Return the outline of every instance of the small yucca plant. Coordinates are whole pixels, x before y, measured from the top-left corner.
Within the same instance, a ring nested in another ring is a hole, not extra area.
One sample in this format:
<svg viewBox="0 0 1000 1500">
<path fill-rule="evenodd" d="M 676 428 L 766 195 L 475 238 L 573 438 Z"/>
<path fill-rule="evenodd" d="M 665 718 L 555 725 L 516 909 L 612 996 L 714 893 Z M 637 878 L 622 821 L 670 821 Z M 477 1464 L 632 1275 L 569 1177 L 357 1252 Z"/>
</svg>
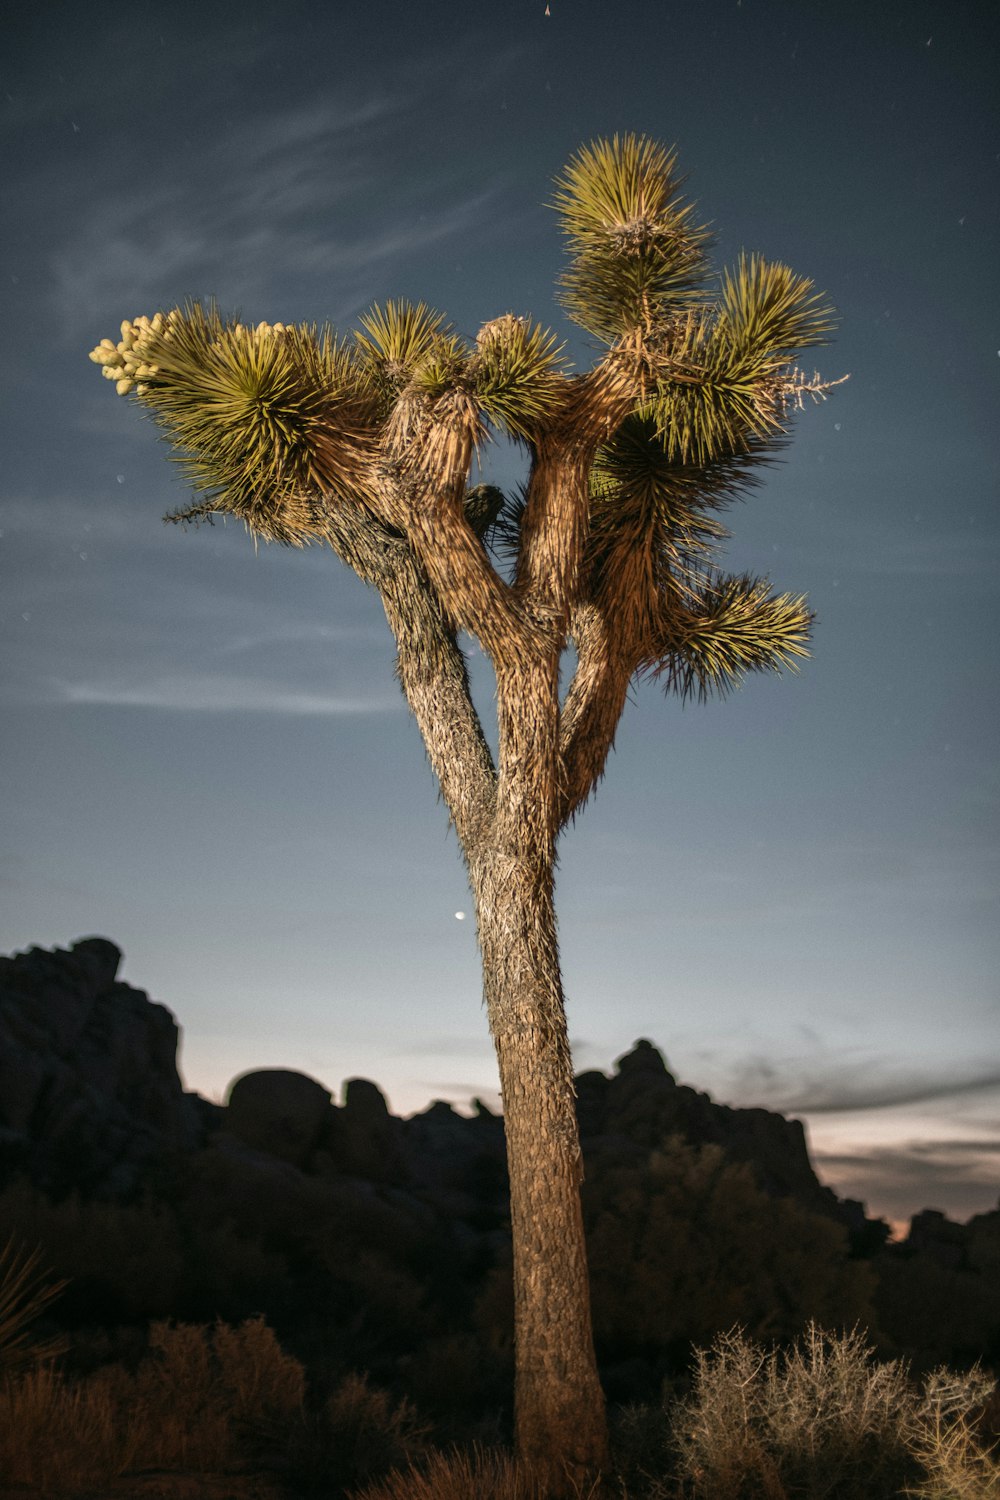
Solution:
<svg viewBox="0 0 1000 1500">
<path fill-rule="evenodd" d="M 39 1338 L 33 1332 L 33 1326 L 68 1284 L 65 1280 L 49 1280 L 40 1267 L 40 1251 L 19 1248 L 11 1238 L 0 1252 L 0 1374 L 59 1357 L 67 1349 L 68 1341 L 62 1337 Z"/>
</svg>

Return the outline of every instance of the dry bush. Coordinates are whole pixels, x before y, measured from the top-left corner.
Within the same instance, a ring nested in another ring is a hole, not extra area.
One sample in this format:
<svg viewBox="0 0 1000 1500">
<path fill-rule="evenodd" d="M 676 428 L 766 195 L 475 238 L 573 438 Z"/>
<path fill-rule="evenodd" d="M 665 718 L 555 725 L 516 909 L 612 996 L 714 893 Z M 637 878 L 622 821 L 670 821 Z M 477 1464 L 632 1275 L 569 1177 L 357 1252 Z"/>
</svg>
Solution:
<svg viewBox="0 0 1000 1500">
<path fill-rule="evenodd" d="M 343 1379 L 317 1412 L 300 1408 L 276 1436 L 283 1450 L 279 1462 L 282 1476 L 295 1495 L 320 1491 L 324 1497 L 426 1456 L 429 1430 L 408 1400 L 396 1401 L 389 1393 L 371 1386 L 365 1376 L 354 1374 Z"/>
<path fill-rule="evenodd" d="M 802 1339 L 785 1353 L 764 1350 L 738 1330 L 718 1338 L 709 1353 L 698 1352 L 693 1393 L 677 1405 L 673 1417 L 680 1472 L 695 1496 L 714 1500 L 886 1500 L 907 1494 L 926 1500 L 1000 1500 L 1000 1467 L 975 1436 L 972 1414 L 983 1408 L 995 1384 L 979 1370 L 963 1373 L 938 1369 L 917 1389 L 902 1362 L 876 1363 L 859 1332 L 836 1336 L 810 1325 Z"/>
<path fill-rule="evenodd" d="M 1000 1500 L 1000 1467 L 995 1450 L 991 1450 L 980 1438 L 974 1416 L 985 1408 L 996 1391 L 996 1382 L 977 1367 L 961 1374 L 943 1369 L 932 1372 L 924 1381 L 923 1396 L 911 1444 L 925 1471 L 925 1476 L 918 1485 L 906 1492 L 920 1500 Z"/>
<path fill-rule="evenodd" d="M 709 1352 L 698 1351 L 692 1396 L 679 1404 L 674 1421 L 682 1473 L 698 1496 L 710 1500 L 783 1500 L 800 1495 L 816 1500 L 895 1500 L 903 1487 L 920 1476 L 919 1464 L 910 1446 L 915 1397 L 901 1363 L 873 1364 L 861 1334 L 829 1335 L 811 1324 L 802 1340 L 785 1354 L 767 1352 L 737 1331 L 718 1337 Z"/>
<path fill-rule="evenodd" d="M 0 1387 L 0 1470 L 9 1484 L 36 1487 L 44 1495 L 83 1493 L 92 1486 L 112 1481 L 132 1465 L 135 1428 L 106 1380 L 96 1380 L 70 1387 L 52 1365 L 46 1363 L 7 1380 Z"/>
<path fill-rule="evenodd" d="M 259 1318 L 234 1329 L 156 1325 L 151 1334 L 151 1352 L 132 1377 L 120 1366 L 101 1370 L 73 1385 L 46 1363 L 0 1386 L 0 1469 L 9 1483 L 36 1486 L 44 1493 L 74 1494 L 142 1470 L 202 1470 L 215 1474 L 242 1470 L 255 1446 L 254 1435 L 296 1415 L 305 1396 L 303 1367 L 282 1352 L 271 1331 Z"/>
</svg>

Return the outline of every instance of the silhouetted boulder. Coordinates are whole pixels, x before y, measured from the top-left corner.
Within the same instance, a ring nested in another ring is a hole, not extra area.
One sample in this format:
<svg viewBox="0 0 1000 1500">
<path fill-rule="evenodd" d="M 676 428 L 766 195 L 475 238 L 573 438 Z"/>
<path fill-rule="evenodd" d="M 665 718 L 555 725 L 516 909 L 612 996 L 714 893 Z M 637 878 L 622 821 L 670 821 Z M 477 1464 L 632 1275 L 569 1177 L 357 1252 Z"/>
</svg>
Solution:
<svg viewBox="0 0 1000 1500">
<path fill-rule="evenodd" d="M 122 953 L 110 940 L 94 937 L 78 941 L 68 950 L 33 949 L 0 959 L 0 1171 L 21 1170 L 49 1191 L 58 1193 L 73 1187 L 114 1195 L 132 1190 L 157 1158 L 196 1147 L 203 1133 L 203 1119 L 193 1098 L 184 1093 L 175 1065 L 179 1031 L 171 1012 L 116 977 Z"/>
<path fill-rule="evenodd" d="M 333 1111 L 328 1118 L 323 1143 L 325 1155 L 338 1172 L 380 1183 L 404 1183 L 410 1175 L 404 1166 L 402 1144 L 403 1122 L 390 1115 L 385 1097 L 375 1083 L 363 1078 L 354 1078 L 345 1083 L 343 1108 Z"/>
<path fill-rule="evenodd" d="M 299 1167 L 305 1166 L 321 1138 L 329 1115 L 331 1096 L 329 1091 L 310 1077 L 292 1070 L 270 1069 L 250 1072 L 239 1077 L 229 1087 L 223 1129 L 254 1149 Z"/>
<path fill-rule="evenodd" d="M 815 1211 L 847 1220 L 833 1192 L 820 1184 L 810 1163 L 803 1124 L 762 1108 L 737 1109 L 715 1103 L 708 1095 L 676 1083 L 658 1049 L 645 1039 L 617 1060 L 616 1073 L 609 1079 L 599 1072 L 586 1072 L 577 1078 L 577 1114 L 585 1155 L 599 1153 L 602 1159 L 641 1159 L 675 1136 L 692 1146 L 718 1145 L 731 1160 L 749 1163 L 764 1190 L 777 1196 L 792 1196 Z"/>
<path fill-rule="evenodd" d="M 154 1161 L 202 1146 L 222 1120 L 225 1140 L 326 1181 L 343 1176 L 417 1193 L 437 1210 L 467 1216 L 494 1228 L 505 1220 L 507 1185 L 502 1120 L 481 1106 L 471 1120 L 440 1102 L 405 1122 L 392 1116 L 379 1086 L 363 1077 L 348 1080 L 340 1108 L 322 1083 L 292 1070 L 262 1068 L 234 1081 L 224 1110 L 183 1091 L 176 1069 L 178 1028 L 170 1012 L 117 978 L 121 952 L 111 941 L 97 937 L 80 940 L 67 951 L 35 949 L 0 961 L 0 1159 L 51 1191 L 74 1187 L 108 1197 L 131 1191 L 147 1177 Z M 618 1059 L 613 1076 L 587 1071 L 576 1080 L 581 1137 L 587 1161 L 640 1161 L 675 1136 L 694 1146 L 716 1144 L 733 1160 L 749 1162 L 766 1191 L 791 1196 L 825 1213 L 838 1212 L 836 1199 L 814 1177 L 801 1124 L 767 1111 L 730 1109 L 675 1081 L 658 1049 L 644 1038 Z"/>
<path fill-rule="evenodd" d="M 668 1071 L 662 1053 L 648 1040 L 640 1039 L 635 1044 L 632 1050 L 618 1059 L 616 1065 L 619 1077 L 631 1080 L 643 1079 L 649 1082 L 661 1080 L 670 1087 L 675 1086 L 676 1080 Z"/>
</svg>

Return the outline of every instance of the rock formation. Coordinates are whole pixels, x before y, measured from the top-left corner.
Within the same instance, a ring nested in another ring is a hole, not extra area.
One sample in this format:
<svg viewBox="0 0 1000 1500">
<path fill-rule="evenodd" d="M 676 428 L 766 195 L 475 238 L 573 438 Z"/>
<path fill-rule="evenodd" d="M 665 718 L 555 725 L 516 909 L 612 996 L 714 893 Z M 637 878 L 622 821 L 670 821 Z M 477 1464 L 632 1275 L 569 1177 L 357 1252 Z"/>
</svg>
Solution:
<svg viewBox="0 0 1000 1500">
<path fill-rule="evenodd" d="M 184 1092 L 176 1068 L 178 1027 L 170 1012 L 116 977 L 122 954 L 111 941 L 93 936 L 52 952 L 36 948 L 0 960 L 0 1172 L 24 1172 L 38 1185 L 57 1196 L 72 1188 L 113 1196 L 127 1194 L 139 1184 L 150 1163 L 167 1152 L 192 1150 L 201 1140 L 204 1102 Z"/>
<path fill-rule="evenodd" d="M 0 960 L 0 1181 L 21 1172 L 51 1195 L 77 1189 L 86 1195 L 113 1198 L 134 1192 L 179 1155 L 207 1148 L 233 1162 L 262 1157 L 321 1180 L 351 1179 L 415 1195 L 438 1212 L 494 1230 L 505 1217 L 506 1174 L 502 1121 L 482 1106 L 468 1119 L 439 1101 L 406 1121 L 392 1117 L 377 1085 L 363 1078 L 348 1081 L 341 1107 L 320 1082 L 287 1069 L 254 1070 L 234 1080 L 224 1110 L 184 1091 L 176 1069 L 178 1025 L 169 1011 L 117 977 L 122 953 L 107 939 L 90 937 L 53 952 L 35 948 Z M 674 1081 L 657 1049 L 644 1039 L 619 1060 L 614 1075 L 585 1071 L 577 1080 L 581 1133 L 587 1160 L 638 1160 L 674 1135 L 693 1145 L 716 1144 L 733 1160 L 750 1163 L 766 1192 L 795 1198 L 814 1211 L 846 1217 L 832 1192 L 820 1185 L 810 1164 L 802 1125 L 762 1109 L 732 1109 Z"/>
<path fill-rule="evenodd" d="M 509 1208 L 503 1120 L 479 1103 L 470 1119 L 440 1101 L 406 1120 L 394 1117 L 373 1081 L 350 1079 L 339 1106 L 322 1083 L 290 1069 L 257 1069 L 234 1080 L 223 1108 L 184 1091 L 177 1070 L 178 1025 L 169 1011 L 117 977 L 122 954 L 112 942 L 94 936 L 53 952 L 35 948 L 0 961 L 0 1245 L 10 1233 L 39 1244 L 54 1273 L 72 1280 L 64 1302 L 69 1320 L 110 1324 L 170 1315 L 186 1320 L 240 1319 L 264 1308 L 325 1359 L 327 1330 L 335 1328 L 338 1357 L 389 1377 L 403 1368 L 468 1390 L 471 1400 L 499 1400 L 482 1373 L 491 1368 L 503 1390 L 511 1316 Z M 929 1211 L 916 1217 L 909 1242 L 882 1250 L 886 1227 L 822 1186 L 812 1170 L 802 1126 L 764 1109 L 731 1109 L 674 1080 L 657 1048 L 644 1039 L 618 1060 L 613 1074 L 586 1071 L 576 1079 L 585 1168 L 584 1208 L 591 1234 L 595 1327 L 603 1330 L 605 1374 L 622 1399 L 651 1399 L 685 1339 L 714 1337 L 716 1316 L 774 1332 L 776 1309 L 791 1332 L 821 1306 L 829 1320 L 872 1322 L 869 1262 L 848 1257 L 847 1227 L 856 1256 L 878 1258 L 877 1317 L 894 1350 L 934 1361 L 996 1357 L 1000 1336 L 1000 1211 L 958 1226 Z"/>
</svg>

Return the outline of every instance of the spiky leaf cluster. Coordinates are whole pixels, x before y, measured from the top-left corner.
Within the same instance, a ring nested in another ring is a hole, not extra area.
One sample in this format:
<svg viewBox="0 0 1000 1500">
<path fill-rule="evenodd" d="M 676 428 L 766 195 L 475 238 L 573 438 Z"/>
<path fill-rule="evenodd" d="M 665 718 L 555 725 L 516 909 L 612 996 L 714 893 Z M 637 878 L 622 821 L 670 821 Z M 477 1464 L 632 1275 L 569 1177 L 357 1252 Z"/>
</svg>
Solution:
<svg viewBox="0 0 1000 1500">
<path fill-rule="evenodd" d="M 525 318 L 506 315 L 484 325 L 477 337 L 473 373 L 475 393 L 486 416 L 513 438 L 527 440 L 536 434 L 541 424 L 553 416 L 563 397 L 561 348 L 554 334 Z"/>
<path fill-rule="evenodd" d="M 783 433 L 789 406 L 799 404 L 804 390 L 821 395 L 826 388 L 821 382 L 811 385 L 789 367 L 795 350 L 826 342 L 834 326 L 832 308 L 814 291 L 812 282 L 781 264 L 742 254 L 735 272 L 724 274 L 721 300 L 716 307 L 697 310 L 676 327 L 658 362 L 660 374 L 646 410 L 654 419 L 671 457 L 701 465 L 747 451 Z"/>
<path fill-rule="evenodd" d="M 155 319 L 146 323 L 140 347 L 148 375 L 139 394 L 168 433 L 191 484 L 211 500 L 195 510 L 224 509 L 241 517 L 260 535 L 282 541 L 305 540 L 313 528 L 308 494 L 319 486 L 350 493 L 356 489 L 362 455 L 371 447 L 374 424 L 374 399 L 349 353 L 326 329 L 262 324 L 252 327 L 221 318 L 215 309 L 192 304 L 171 313 L 158 332 Z"/>
<path fill-rule="evenodd" d="M 356 331 L 354 336 L 359 362 L 378 394 L 383 412 L 387 414 L 398 396 L 416 380 L 425 388 L 433 390 L 440 385 L 445 365 L 453 369 L 461 353 L 460 347 L 443 316 L 423 304 L 389 300 L 384 307 L 375 304 L 361 319 L 363 331 Z"/>
<path fill-rule="evenodd" d="M 707 232 L 681 197 L 675 154 L 641 136 L 628 135 L 581 149 L 556 184 L 555 204 L 569 242 L 570 266 L 562 280 L 563 302 L 572 317 L 609 346 L 592 370 L 575 377 L 565 368 L 553 334 L 527 319 L 506 314 L 486 324 L 471 345 L 422 302 L 391 301 L 371 309 L 348 344 L 339 344 L 326 329 L 260 324 L 251 329 L 196 305 L 122 323 L 120 340 L 105 339 L 90 355 L 121 394 L 135 393 L 168 431 L 202 500 L 178 518 L 230 511 L 265 538 L 295 542 L 330 534 L 331 498 L 358 501 L 369 521 L 406 535 L 405 505 L 461 500 L 470 529 L 498 556 L 513 560 L 519 588 L 526 547 L 543 548 L 550 573 L 558 559 L 547 492 L 554 464 L 589 465 L 586 525 L 565 490 L 553 489 L 568 520 L 566 546 L 581 548 L 562 585 L 573 604 L 590 600 L 615 632 L 616 650 L 682 693 L 724 691 L 745 671 L 784 665 L 804 653 L 810 618 L 800 599 L 770 595 L 762 580 L 724 577 L 711 572 L 712 552 L 728 533 L 717 517 L 782 443 L 789 411 L 830 388 L 792 367 L 797 351 L 827 341 L 833 313 L 807 280 L 780 264 L 743 254 L 711 298 L 706 283 Z M 490 485 L 467 488 L 472 456 L 492 427 L 526 444 L 538 460 L 526 491 L 507 497 Z"/>
<path fill-rule="evenodd" d="M 620 543 L 623 529 L 632 529 L 637 537 L 654 532 L 662 550 L 678 566 L 691 559 L 706 556 L 729 534 L 710 511 L 732 500 L 739 477 L 736 464 L 718 466 L 726 471 L 713 476 L 715 483 L 706 483 L 705 471 L 672 458 L 653 418 L 635 414 L 626 419 L 612 440 L 599 451 L 591 471 L 591 529 L 598 544 L 601 537 Z"/>
<path fill-rule="evenodd" d="M 802 596 L 771 593 L 768 581 L 748 574 L 734 575 L 717 574 L 706 579 L 699 590 L 684 589 L 665 614 L 666 650 L 651 666 L 654 673 L 665 677 L 665 685 L 685 698 L 694 693 L 704 699 L 711 693 L 723 695 L 739 684 L 748 672 L 796 667 L 796 660 L 807 657 L 812 616 Z"/>
<path fill-rule="evenodd" d="M 711 237 L 705 228 L 692 223 L 693 206 L 682 201 L 675 154 L 643 136 L 630 135 L 596 143 L 580 151 L 557 181 L 555 201 L 574 258 L 561 279 L 563 304 L 573 321 L 608 343 L 629 335 L 637 328 L 648 332 L 698 296 L 706 275 L 705 249 Z"/>
</svg>

